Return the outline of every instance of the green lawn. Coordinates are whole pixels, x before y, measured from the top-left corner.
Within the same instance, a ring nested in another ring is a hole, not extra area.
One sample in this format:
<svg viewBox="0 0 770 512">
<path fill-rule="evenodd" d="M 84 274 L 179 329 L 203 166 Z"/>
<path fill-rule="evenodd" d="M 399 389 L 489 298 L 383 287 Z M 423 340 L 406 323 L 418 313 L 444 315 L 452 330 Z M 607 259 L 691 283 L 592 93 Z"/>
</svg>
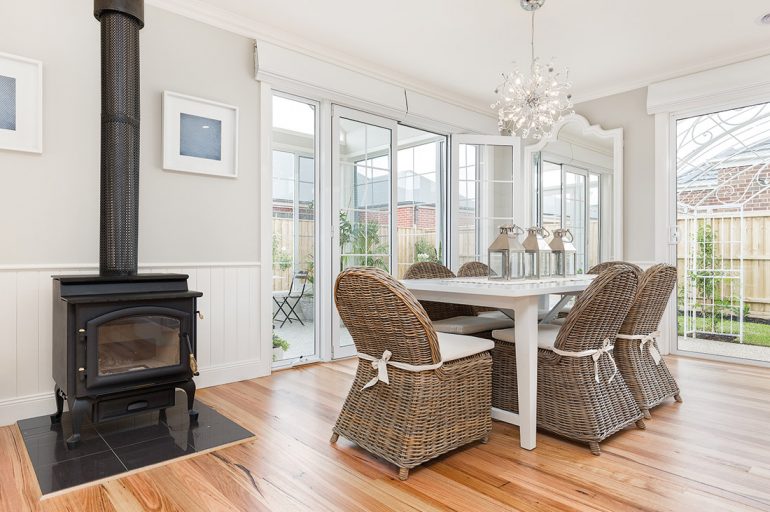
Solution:
<svg viewBox="0 0 770 512">
<path fill-rule="evenodd" d="M 744 343 L 753 345 L 770 346 L 770 325 L 756 323 L 752 323 L 744 321 Z M 739 327 L 738 323 L 731 320 L 723 320 L 721 327 L 718 318 L 712 325 L 712 318 L 696 318 L 696 330 L 703 331 L 707 330 L 712 331 L 730 333 L 739 331 Z M 681 314 L 678 318 L 678 331 L 679 335 L 683 335 L 683 326 L 684 318 Z"/>
</svg>

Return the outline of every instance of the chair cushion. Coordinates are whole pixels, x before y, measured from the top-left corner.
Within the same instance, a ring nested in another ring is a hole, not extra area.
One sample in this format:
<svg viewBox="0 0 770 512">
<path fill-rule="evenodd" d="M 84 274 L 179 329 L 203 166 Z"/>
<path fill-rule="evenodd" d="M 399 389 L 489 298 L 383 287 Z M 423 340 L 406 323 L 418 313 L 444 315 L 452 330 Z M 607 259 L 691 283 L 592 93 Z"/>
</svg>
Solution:
<svg viewBox="0 0 770 512">
<path fill-rule="evenodd" d="M 491 340 L 469 336 L 441 332 L 437 332 L 440 353 L 441 357 L 444 362 L 453 361 L 488 351 L 494 348 L 494 342 Z"/>
<path fill-rule="evenodd" d="M 538 348 L 549 350 L 553 349 L 556 339 L 561 327 L 557 325 L 545 324 L 538 325 Z M 494 330 L 492 333 L 493 338 L 511 343 L 515 343 L 515 328 L 510 328 L 508 329 Z"/>
<path fill-rule="evenodd" d="M 497 329 L 503 329 L 514 325 L 513 321 L 502 313 L 498 312 L 504 318 L 492 316 L 458 316 L 433 322 L 434 329 L 438 332 L 467 335 Z"/>
<path fill-rule="evenodd" d="M 488 311 L 479 312 L 477 316 L 488 318 L 505 321 L 509 323 L 511 327 L 514 325 L 514 321 L 504 313 L 498 310 Z"/>
</svg>

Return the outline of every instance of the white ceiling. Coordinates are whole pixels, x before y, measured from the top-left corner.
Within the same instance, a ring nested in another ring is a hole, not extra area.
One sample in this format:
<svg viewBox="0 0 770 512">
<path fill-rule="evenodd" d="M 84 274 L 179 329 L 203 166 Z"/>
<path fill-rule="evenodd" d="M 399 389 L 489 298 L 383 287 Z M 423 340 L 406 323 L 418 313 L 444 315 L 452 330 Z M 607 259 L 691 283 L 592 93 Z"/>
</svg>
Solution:
<svg viewBox="0 0 770 512">
<path fill-rule="evenodd" d="M 248 25 L 254 33 L 295 48 L 302 48 L 391 77 L 394 81 L 425 90 L 440 88 L 447 95 L 480 108 L 489 108 L 501 72 L 511 66 L 511 61 L 528 62 L 530 16 L 519 7 L 519 0 L 389 0 L 385 2 L 361 0 L 191 0 L 234 13 L 242 26 Z M 545 59 L 556 56 L 560 64 L 569 66 L 577 101 L 644 86 L 651 82 L 770 53 L 770 25 L 761 25 L 757 20 L 770 10 L 769 0 L 549 0 L 536 16 L 536 53 Z"/>
</svg>

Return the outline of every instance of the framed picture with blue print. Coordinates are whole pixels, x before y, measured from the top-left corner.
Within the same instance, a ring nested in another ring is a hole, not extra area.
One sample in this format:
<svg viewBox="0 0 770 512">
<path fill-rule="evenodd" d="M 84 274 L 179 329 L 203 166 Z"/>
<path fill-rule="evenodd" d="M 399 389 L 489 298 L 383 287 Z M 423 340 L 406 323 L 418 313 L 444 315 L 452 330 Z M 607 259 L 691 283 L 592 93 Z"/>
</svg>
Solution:
<svg viewBox="0 0 770 512">
<path fill-rule="evenodd" d="M 38 153 L 42 153 L 43 121 L 42 62 L 0 52 L 0 150 L 9 150 Z"/>
<path fill-rule="evenodd" d="M 163 168 L 172 171 L 179 171 L 225 177 L 236 178 L 238 174 L 238 107 L 168 91 L 163 93 Z"/>
</svg>

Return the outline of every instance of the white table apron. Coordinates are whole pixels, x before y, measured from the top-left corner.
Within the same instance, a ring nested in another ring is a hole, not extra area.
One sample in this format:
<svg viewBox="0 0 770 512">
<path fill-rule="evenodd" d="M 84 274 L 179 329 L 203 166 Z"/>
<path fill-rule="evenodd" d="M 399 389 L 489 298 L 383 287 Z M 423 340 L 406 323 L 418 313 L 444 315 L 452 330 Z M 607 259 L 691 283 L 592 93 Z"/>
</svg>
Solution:
<svg viewBox="0 0 770 512">
<path fill-rule="evenodd" d="M 536 448 L 537 374 L 538 357 L 537 352 L 539 299 L 541 295 L 572 293 L 577 293 L 585 289 L 590 282 L 590 277 L 579 279 L 546 281 L 533 285 L 512 283 L 508 286 L 497 284 L 486 284 L 482 279 L 475 282 L 467 280 L 405 280 L 401 282 L 420 300 L 465 304 L 498 308 L 509 315 L 513 314 L 516 321 L 516 335 L 515 340 L 519 414 L 492 407 L 492 419 L 520 426 L 520 447 L 530 450 Z"/>
</svg>

